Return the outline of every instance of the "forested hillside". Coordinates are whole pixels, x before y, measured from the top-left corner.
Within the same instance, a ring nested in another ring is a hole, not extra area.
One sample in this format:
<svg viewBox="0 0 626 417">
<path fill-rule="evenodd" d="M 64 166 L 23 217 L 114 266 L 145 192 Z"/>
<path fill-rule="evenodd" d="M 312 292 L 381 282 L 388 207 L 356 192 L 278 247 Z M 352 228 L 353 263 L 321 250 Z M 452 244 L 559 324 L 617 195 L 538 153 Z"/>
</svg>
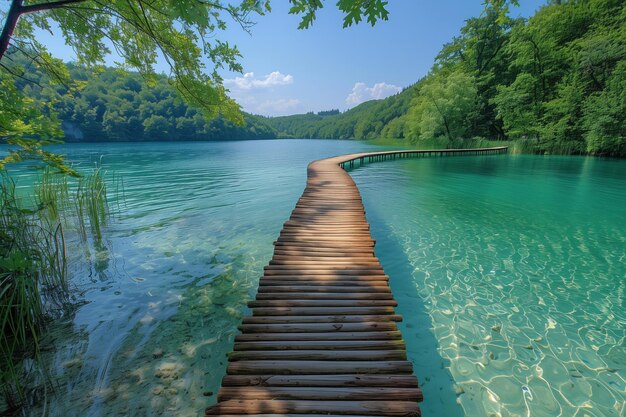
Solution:
<svg viewBox="0 0 626 417">
<path fill-rule="evenodd" d="M 42 88 L 50 84 L 35 70 L 27 70 L 24 79 L 16 82 L 27 96 L 52 103 L 60 118 L 68 141 L 112 141 L 258 139 L 282 137 L 356 139 L 395 138 L 418 144 L 420 140 L 442 139 L 457 146 L 461 140 L 476 138 L 523 141 L 525 148 L 539 152 L 626 155 L 626 3 L 622 0 L 605 0 L 550 1 L 529 19 L 511 18 L 507 1 L 489 1 L 482 15 L 467 20 L 459 35 L 441 49 L 428 75 L 398 94 L 383 100 L 368 101 L 342 114 L 335 110 L 281 117 L 267 118 L 245 114 L 245 126 L 237 126 L 220 117 L 207 121 L 200 111 L 185 105 L 164 75 L 148 82 L 135 73 L 123 73 L 106 68 L 96 74 L 76 65 L 69 65 L 72 80 L 79 80 L 79 89 L 60 85 Z"/>
<path fill-rule="evenodd" d="M 265 118 L 244 114 L 245 126 L 237 126 L 221 117 L 210 120 L 205 119 L 200 110 L 187 106 L 169 83 L 165 76 L 159 76 L 149 84 L 138 73 L 123 73 L 111 68 L 106 68 L 96 72 L 68 63 L 71 79 L 77 81 L 79 88 L 70 88 L 62 84 L 52 87 L 39 71 L 31 70 L 32 66 L 24 65 L 28 72 L 16 83 L 29 97 L 53 102 L 53 106 L 62 122 L 66 141 L 155 141 L 264 139 L 276 137 L 276 133 L 267 123 Z"/>
<path fill-rule="evenodd" d="M 626 2 L 618 0 L 555 1 L 550 2 L 529 19 L 511 19 L 505 2 L 490 2 L 481 16 L 468 20 L 458 36 L 443 47 L 428 76 L 398 95 L 383 100 L 364 103 L 342 114 L 330 116 L 302 115 L 275 118 L 268 120 L 283 136 L 333 138 L 404 138 L 411 142 L 440 137 L 453 141 L 478 137 L 494 140 L 524 140 L 531 149 L 541 152 L 580 153 L 626 155 Z"/>
<path fill-rule="evenodd" d="M 415 87 L 409 87 L 400 93 L 383 100 L 374 100 L 363 103 L 344 113 L 323 112 L 271 118 L 267 120 L 274 128 L 285 136 L 301 138 L 372 139 L 383 136 L 388 137 L 403 137 L 395 135 L 387 135 L 387 130 L 393 127 L 392 121 L 400 117 L 406 113 L 416 92 Z"/>
</svg>

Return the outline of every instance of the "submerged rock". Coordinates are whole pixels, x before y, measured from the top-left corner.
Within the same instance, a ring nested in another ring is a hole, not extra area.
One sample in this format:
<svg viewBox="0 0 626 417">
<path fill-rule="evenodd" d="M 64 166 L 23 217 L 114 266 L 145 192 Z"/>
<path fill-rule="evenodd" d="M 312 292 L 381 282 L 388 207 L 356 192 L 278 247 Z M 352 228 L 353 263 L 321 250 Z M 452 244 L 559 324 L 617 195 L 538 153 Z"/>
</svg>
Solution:
<svg viewBox="0 0 626 417">
<path fill-rule="evenodd" d="M 173 380 L 178 379 L 182 371 L 182 367 L 178 364 L 171 362 L 165 362 L 158 366 L 155 372 L 155 377 L 168 380 Z"/>
</svg>

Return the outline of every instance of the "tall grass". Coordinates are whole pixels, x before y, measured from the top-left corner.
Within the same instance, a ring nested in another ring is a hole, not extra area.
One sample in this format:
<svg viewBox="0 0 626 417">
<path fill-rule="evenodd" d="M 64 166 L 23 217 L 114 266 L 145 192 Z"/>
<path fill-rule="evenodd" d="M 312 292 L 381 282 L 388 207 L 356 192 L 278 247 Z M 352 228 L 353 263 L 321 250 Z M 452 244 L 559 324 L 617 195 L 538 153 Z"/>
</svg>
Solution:
<svg viewBox="0 0 626 417">
<path fill-rule="evenodd" d="M 33 188 L 24 197 L 16 192 L 15 181 L 5 172 L 0 173 L 0 323 L 2 330 L 0 340 L 0 390 L 9 409 L 17 409 L 25 398 L 25 387 L 22 381 L 26 372 L 25 359 L 33 359 L 36 363 L 41 349 L 41 337 L 49 320 L 71 308 L 69 293 L 68 262 L 65 229 L 76 230 L 84 242 L 90 237 L 99 242 L 109 214 L 106 183 L 100 168 L 91 173 L 70 184 L 66 176 L 44 171 Z"/>
<path fill-rule="evenodd" d="M 102 175 L 101 169 L 97 168 L 92 174 L 82 177 L 79 181 L 76 193 L 76 202 L 75 207 L 77 211 L 77 218 L 81 234 L 86 239 L 88 230 L 91 230 L 96 240 L 101 240 L 102 236 L 102 227 L 105 226 L 109 210 L 107 198 L 107 187 Z"/>
</svg>

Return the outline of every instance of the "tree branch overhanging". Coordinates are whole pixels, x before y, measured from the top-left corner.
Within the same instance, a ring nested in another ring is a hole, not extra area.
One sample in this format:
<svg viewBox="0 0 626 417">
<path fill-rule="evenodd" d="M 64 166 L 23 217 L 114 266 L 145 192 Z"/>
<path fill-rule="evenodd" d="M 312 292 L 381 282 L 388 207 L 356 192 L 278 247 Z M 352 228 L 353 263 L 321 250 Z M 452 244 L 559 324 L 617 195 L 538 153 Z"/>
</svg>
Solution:
<svg viewBox="0 0 626 417">
<path fill-rule="evenodd" d="M 8 49 L 14 31 L 20 17 L 24 14 L 61 8 L 74 4 L 86 1 L 87 0 L 61 0 L 54 2 L 50 2 L 28 5 L 24 5 L 22 0 L 12 0 L 2 31 L 0 34 L 0 60 L 2 59 Z"/>
<path fill-rule="evenodd" d="M 23 0 L 13 0 L 9 9 L 2 31 L 0 35 L 0 60 L 1 60 L 8 48 L 10 43 L 11 38 L 20 16 L 22 15 L 21 10 L 23 6 Z"/>
<path fill-rule="evenodd" d="M 22 13 L 23 14 L 42 11 L 55 9 L 64 7 L 69 5 L 86 1 L 87 0 L 58 0 L 60 1 L 35 4 L 21 7 Z"/>
</svg>

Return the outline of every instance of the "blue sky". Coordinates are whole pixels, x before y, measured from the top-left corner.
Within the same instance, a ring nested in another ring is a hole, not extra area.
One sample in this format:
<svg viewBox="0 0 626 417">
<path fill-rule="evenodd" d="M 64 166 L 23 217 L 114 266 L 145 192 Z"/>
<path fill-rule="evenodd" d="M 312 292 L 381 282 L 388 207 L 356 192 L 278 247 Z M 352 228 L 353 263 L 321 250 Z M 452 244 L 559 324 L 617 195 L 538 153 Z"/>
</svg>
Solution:
<svg viewBox="0 0 626 417">
<path fill-rule="evenodd" d="M 336 9 L 334 0 L 327 0 L 314 25 L 308 30 L 297 30 L 299 18 L 288 14 L 289 4 L 286 0 L 274 0 L 272 13 L 258 18 L 250 36 L 233 24 L 220 38 L 238 46 L 243 56 L 242 61 L 245 74 L 222 73 L 227 86 L 245 111 L 265 115 L 282 115 L 337 108 L 343 111 L 369 99 L 382 98 L 412 84 L 428 73 L 436 55 L 444 44 L 458 34 L 466 19 L 479 15 L 483 7 L 482 0 L 445 0 L 429 1 L 407 0 L 389 0 L 389 21 L 378 23 L 374 28 L 365 23 L 342 30 L 342 14 Z M 48 34 L 46 43 L 54 54 L 69 61 L 73 56 L 60 37 L 52 37 Z M 512 9 L 513 16 L 531 16 L 546 0 L 520 0 L 520 6 Z"/>
<path fill-rule="evenodd" d="M 480 14 L 483 8 L 481 0 L 439 0 L 435 1 L 389 0 L 389 21 L 379 23 L 373 27 L 364 23 L 342 30 L 342 16 L 331 1 L 327 1 L 315 24 L 309 30 L 297 30 L 298 18 L 288 14 L 288 1 L 274 1 L 272 14 L 259 18 L 251 36 L 240 32 L 231 37 L 242 53 L 245 71 L 255 75 L 227 83 L 233 95 L 247 111 L 265 115 L 292 114 L 336 108 L 345 110 L 367 99 L 382 98 L 412 84 L 428 73 L 436 55 L 444 44 L 458 34 L 466 19 Z M 543 0 L 520 0 L 521 6 L 511 10 L 513 15 L 529 16 L 543 4 Z"/>
</svg>

